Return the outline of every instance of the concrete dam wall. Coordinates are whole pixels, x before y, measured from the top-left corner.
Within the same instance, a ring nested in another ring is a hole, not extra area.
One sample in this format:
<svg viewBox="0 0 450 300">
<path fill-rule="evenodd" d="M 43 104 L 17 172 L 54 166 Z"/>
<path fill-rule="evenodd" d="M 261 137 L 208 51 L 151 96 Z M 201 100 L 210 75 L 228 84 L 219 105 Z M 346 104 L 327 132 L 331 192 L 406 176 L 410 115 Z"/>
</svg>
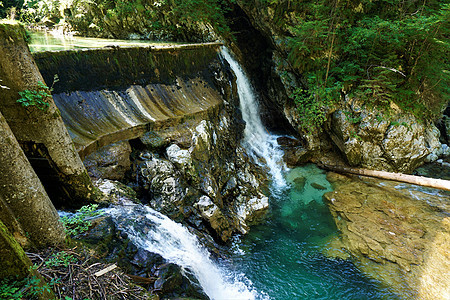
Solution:
<svg viewBox="0 0 450 300">
<path fill-rule="evenodd" d="M 56 74 L 60 80 L 53 85 L 53 97 L 78 152 L 82 158 L 103 146 L 122 140 L 134 139 L 143 135 L 147 132 L 161 130 L 202 119 L 209 115 L 217 112 L 224 103 L 216 85 L 216 70 L 222 65 L 218 53 L 221 44 L 215 43 L 194 45 L 176 45 L 169 47 L 121 47 L 81 50 L 42 52 L 33 55 L 40 71 L 47 85 L 52 86 Z"/>
</svg>

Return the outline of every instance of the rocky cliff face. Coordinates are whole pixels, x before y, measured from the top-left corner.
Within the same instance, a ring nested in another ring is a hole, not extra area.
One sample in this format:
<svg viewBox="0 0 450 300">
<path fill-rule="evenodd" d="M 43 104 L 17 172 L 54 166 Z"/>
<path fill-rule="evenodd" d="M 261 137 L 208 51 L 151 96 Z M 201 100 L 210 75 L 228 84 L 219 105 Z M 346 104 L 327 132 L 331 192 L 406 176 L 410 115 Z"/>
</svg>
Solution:
<svg viewBox="0 0 450 300">
<path fill-rule="evenodd" d="M 304 79 L 297 69 L 293 68 L 288 59 L 289 50 L 287 46 L 289 37 L 295 35 L 290 28 L 298 23 L 294 7 L 296 4 L 287 2 L 279 3 L 273 6 L 264 4 L 260 1 L 238 1 L 229 14 L 230 26 L 235 33 L 235 40 L 230 44 L 240 54 L 241 60 L 252 77 L 261 97 L 263 116 L 269 127 L 287 130 L 294 128 L 298 136 L 303 142 L 303 149 L 289 150 L 295 154 L 288 157 L 288 164 L 302 163 L 305 159 L 296 159 L 295 156 L 304 155 L 305 148 L 311 153 L 305 157 L 318 159 L 325 154 L 331 152 L 338 152 L 348 164 L 365 168 L 403 172 L 410 172 L 426 160 L 435 159 L 443 152 L 439 139 L 439 132 L 432 123 L 422 123 L 415 117 L 406 113 L 397 107 L 391 107 L 391 111 L 380 111 L 366 106 L 358 100 L 347 97 L 332 107 L 328 107 L 326 125 L 315 133 L 306 133 L 301 126 L 301 119 L 293 100 L 290 96 L 295 89 L 304 87 Z"/>
<path fill-rule="evenodd" d="M 450 259 L 448 250 L 450 238 L 449 206 L 448 202 L 449 196 L 447 192 L 415 187 L 410 185 L 365 178 L 361 180 L 331 173 L 327 177 L 335 185 L 335 191 L 326 193 L 324 197 L 335 219 L 336 224 L 341 233 L 339 241 L 335 241 L 334 246 L 356 258 L 359 268 L 371 276 L 390 285 L 405 299 L 446 299 L 449 295 L 450 288 L 448 280 L 442 280 L 448 272 Z"/>
</svg>

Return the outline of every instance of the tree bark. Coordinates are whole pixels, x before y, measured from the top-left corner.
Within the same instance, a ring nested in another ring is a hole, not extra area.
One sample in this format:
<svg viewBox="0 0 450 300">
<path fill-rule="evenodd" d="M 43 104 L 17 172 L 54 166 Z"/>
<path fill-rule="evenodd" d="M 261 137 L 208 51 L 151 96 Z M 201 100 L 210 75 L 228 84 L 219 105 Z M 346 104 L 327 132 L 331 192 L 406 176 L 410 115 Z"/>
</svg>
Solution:
<svg viewBox="0 0 450 300">
<path fill-rule="evenodd" d="M 372 177 L 390 180 L 408 183 L 411 184 L 428 187 L 450 191 L 450 181 L 446 180 L 430 178 L 426 177 L 397 173 L 364 169 L 353 168 L 342 166 L 334 166 L 319 164 L 319 167 L 328 170 L 340 173 L 347 173 Z"/>
<path fill-rule="evenodd" d="M 32 268 L 32 263 L 21 247 L 10 233 L 5 225 L 4 225 L 0 219 L 0 258 L 1 256 L 0 265 L 0 278 L 7 278 L 9 277 L 13 279 L 20 280 L 27 277 L 33 277 L 39 280 L 38 286 L 42 287 L 46 284 L 44 279 L 36 270 Z M 51 290 L 42 289 L 42 292 L 36 295 L 38 300 L 44 300 L 57 299 Z"/>
<path fill-rule="evenodd" d="M 95 200 L 98 194 L 91 181 L 82 162 L 75 149 L 72 141 L 62 119 L 59 111 L 51 96 L 45 99 L 50 105 L 45 111 L 34 106 L 22 107 L 17 101 L 20 97 L 17 92 L 28 90 L 40 90 L 38 83 L 44 81 L 32 57 L 25 39 L 25 30 L 20 24 L 7 24 L 0 22 L 0 78 L 3 87 L 0 87 L 0 110 L 20 144 L 27 145 L 27 149 L 45 149 L 39 152 L 49 163 L 57 175 L 65 193 L 64 197 L 66 205 L 79 206 Z M 25 150 L 27 155 L 36 155 Z"/>
<path fill-rule="evenodd" d="M 8 229 L 13 231 L 12 234 L 22 238 L 24 234 L 35 247 L 43 247 L 49 245 L 56 245 L 62 243 L 65 238 L 64 226 L 60 221 L 57 212 L 42 185 L 39 179 L 35 173 L 1 113 L 0 114 L 0 202 L 7 205 L 0 205 L 0 217 L 4 223 L 9 220 L 7 225 Z"/>
</svg>

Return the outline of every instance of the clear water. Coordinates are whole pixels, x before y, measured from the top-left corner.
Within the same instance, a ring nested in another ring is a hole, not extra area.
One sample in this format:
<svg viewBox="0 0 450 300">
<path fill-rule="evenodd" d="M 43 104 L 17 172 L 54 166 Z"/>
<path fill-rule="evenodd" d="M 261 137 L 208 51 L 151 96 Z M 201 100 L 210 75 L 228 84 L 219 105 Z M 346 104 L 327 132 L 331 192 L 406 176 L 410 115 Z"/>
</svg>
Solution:
<svg viewBox="0 0 450 300">
<path fill-rule="evenodd" d="M 232 258 L 228 263 L 246 275 L 256 289 L 271 299 L 399 299 L 396 295 L 375 281 L 367 278 L 357 270 L 351 262 L 340 259 L 329 259 L 323 254 L 326 249 L 331 238 L 337 235 L 337 229 L 327 207 L 322 200 L 322 195 L 332 189 L 327 181 L 325 173 L 313 164 L 291 170 L 285 176 L 290 187 L 284 191 L 283 195 L 271 196 L 271 210 L 269 218 L 264 224 L 251 228 L 248 235 L 238 238 L 234 242 Z"/>
<path fill-rule="evenodd" d="M 174 43 L 155 42 L 142 40 L 119 40 L 113 39 L 91 38 L 58 34 L 55 32 L 34 31 L 30 32 L 31 38 L 29 46 L 31 52 L 53 51 L 60 50 L 67 50 L 89 48 L 96 48 L 108 46 L 150 46 L 173 45 Z"/>
</svg>

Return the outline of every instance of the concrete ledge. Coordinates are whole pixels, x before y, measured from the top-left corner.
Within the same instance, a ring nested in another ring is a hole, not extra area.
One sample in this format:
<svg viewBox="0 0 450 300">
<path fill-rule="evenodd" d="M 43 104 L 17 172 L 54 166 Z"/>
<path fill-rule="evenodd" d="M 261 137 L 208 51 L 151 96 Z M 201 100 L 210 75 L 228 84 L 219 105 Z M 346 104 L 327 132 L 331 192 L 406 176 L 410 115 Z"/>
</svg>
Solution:
<svg viewBox="0 0 450 300">
<path fill-rule="evenodd" d="M 205 43 L 164 46 L 130 47 L 111 47 L 95 49 L 83 49 L 64 51 L 53 51 L 33 53 L 34 58 L 47 84 L 52 85 L 54 75 L 58 73 L 59 81 L 54 87 L 53 97 L 78 152 L 82 158 L 102 147 L 115 142 L 137 138 L 149 131 L 165 130 L 172 127 L 189 127 L 203 119 L 212 118 L 223 105 L 223 100 L 214 83 L 215 72 L 221 63 L 218 52 L 222 43 Z"/>
<path fill-rule="evenodd" d="M 202 44 L 191 44 L 164 46 L 130 47 L 107 47 L 95 49 L 82 49 L 62 51 L 35 52 L 33 56 L 46 83 L 51 87 L 55 74 L 59 77 L 60 81 L 54 85 L 54 92 L 57 93 L 81 90 L 85 91 L 106 88 L 125 88 L 134 84 L 145 85 L 151 83 L 160 83 L 171 84 L 179 77 L 194 77 L 205 70 L 212 61 L 216 60 L 221 43 L 204 43 Z"/>
</svg>

